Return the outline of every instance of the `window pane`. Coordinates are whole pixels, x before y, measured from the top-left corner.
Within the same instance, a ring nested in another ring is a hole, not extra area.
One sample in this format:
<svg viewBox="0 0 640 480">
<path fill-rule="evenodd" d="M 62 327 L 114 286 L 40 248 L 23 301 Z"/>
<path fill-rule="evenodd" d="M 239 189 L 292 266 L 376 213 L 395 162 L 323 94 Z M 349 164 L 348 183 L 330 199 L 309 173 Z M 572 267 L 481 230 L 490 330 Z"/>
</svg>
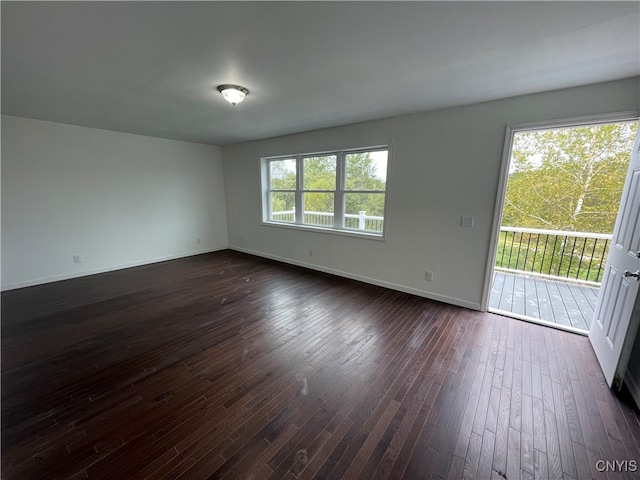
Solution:
<svg viewBox="0 0 640 480">
<path fill-rule="evenodd" d="M 284 159 L 282 160 L 274 160 L 269 162 L 270 190 L 277 190 L 281 189 L 290 190 L 296 189 L 296 159 Z"/>
<path fill-rule="evenodd" d="M 345 189 L 350 190 L 386 190 L 386 180 L 388 152 L 386 151 L 379 151 L 352 153 L 345 155 Z"/>
<path fill-rule="evenodd" d="M 326 155 L 328 156 L 307 157 L 303 159 L 303 178 L 305 190 L 336 190 L 336 155 Z"/>
<path fill-rule="evenodd" d="M 333 226 L 334 222 L 333 214 L 334 210 L 334 193 L 304 193 L 304 223 L 312 225 Z"/>
<path fill-rule="evenodd" d="M 275 221 L 290 222 L 295 222 L 295 192 L 271 192 L 270 194 L 271 206 L 270 219 Z"/>
<path fill-rule="evenodd" d="M 381 193 L 345 193 L 345 215 L 344 224 L 345 228 L 383 232 L 384 212 L 385 194 Z"/>
</svg>

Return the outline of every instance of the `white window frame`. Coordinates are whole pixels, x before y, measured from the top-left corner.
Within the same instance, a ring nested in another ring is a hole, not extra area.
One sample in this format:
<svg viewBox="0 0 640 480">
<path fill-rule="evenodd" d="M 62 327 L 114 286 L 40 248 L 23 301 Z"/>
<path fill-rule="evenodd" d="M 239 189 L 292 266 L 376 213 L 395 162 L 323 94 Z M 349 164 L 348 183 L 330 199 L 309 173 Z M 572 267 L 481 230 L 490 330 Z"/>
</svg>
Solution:
<svg viewBox="0 0 640 480">
<path fill-rule="evenodd" d="M 288 155 L 272 156 L 261 158 L 262 180 L 262 221 L 264 225 L 307 230 L 382 240 L 386 239 L 388 219 L 389 179 L 391 159 L 391 148 L 387 145 L 379 145 L 379 146 Z M 378 151 L 387 151 L 387 165 L 385 190 L 353 190 L 345 188 L 346 174 L 345 164 L 347 155 Z M 354 229 L 345 227 L 345 195 L 350 193 L 385 194 L 382 231 Z M 304 186 L 303 163 L 304 158 L 336 155 L 336 182 L 334 190 L 306 190 Z M 334 193 L 334 207 L 333 226 L 327 226 L 308 224 L 304 223 L 304 193 L 316 193 Z M 271 189 L 270 168 L 270 161 L 296 160 L 296 189 Z M 279 221 L 271 219 L 271 192 L 287 192 L 294 193 L 296 206 L 294 222 Z"/>
</svg>

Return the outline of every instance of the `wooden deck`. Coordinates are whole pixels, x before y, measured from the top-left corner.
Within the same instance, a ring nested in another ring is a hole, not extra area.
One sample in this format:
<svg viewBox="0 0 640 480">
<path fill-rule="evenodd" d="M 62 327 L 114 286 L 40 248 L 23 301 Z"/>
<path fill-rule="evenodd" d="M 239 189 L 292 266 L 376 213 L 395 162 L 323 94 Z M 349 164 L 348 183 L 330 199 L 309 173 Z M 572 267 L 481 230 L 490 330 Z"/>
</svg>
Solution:
<svg viewBox="0 0 640 480">
<path fill-rule="evenodd" d="M 597 300 L 598 288 L 532 277 L 495 271 L 490 300 L 490 308 L 538 319 L 564 326 L 576 328 L 581 330 L 588 331 Z"/>
</svg>

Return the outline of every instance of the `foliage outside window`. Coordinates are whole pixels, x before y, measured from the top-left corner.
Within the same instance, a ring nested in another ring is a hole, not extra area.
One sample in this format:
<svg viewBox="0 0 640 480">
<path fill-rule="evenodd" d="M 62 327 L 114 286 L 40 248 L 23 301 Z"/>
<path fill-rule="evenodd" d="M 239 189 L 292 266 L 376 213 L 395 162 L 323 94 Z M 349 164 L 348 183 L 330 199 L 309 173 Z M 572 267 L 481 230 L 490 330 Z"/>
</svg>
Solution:
<svg viewBox="0 0 640 480">
<path fill-rule="evenodd" d="M 515 132 L 513 140 L 511 166 L 507 187 L 502 226 L 603 233 L 612 233 L 638 125 L 637 121 L 571 127 Z"/>
<path fill-rule="evenodd" d="M 496 267 L 597 283 L 601 282 L 632 150 L 638 127 L 638 121 L 622 122 L 520 131 L 513 135 L 512 154 L 496 260 Z"/>
<path fill-rule="evenodd" d="M 264 222 L 287 224 L 382 236 L 384 229 L 388 151 L 386 147 L 368 149 L 331 152 L 319 154 L 305 154 L 263 159 L 263 178 L 265 187 L 264 202 Z"/>
</svg>

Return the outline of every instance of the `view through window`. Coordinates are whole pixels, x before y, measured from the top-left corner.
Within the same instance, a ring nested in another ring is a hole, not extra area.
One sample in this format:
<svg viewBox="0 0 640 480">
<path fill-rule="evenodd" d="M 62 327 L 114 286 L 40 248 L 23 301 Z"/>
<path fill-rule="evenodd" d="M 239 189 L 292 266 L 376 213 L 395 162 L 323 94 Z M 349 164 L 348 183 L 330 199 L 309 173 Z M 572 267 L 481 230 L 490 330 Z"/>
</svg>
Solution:
<svg viewBox="0 0 640 480">
<path fill-rule="evenodd" d="M 490 309 L 549 322 L 557 326 L 587 332 L 590 326 L 601 283 L 638 125 L 637 121 L 622 122 L 520 131 L 513 133 L 512 152 L 496 258 L 490 301 Z"/>
<path fill-rule="evenodd" d="M 284 224 L 382 236 L 384 232 L 386 208 L 388 158 L 388 147 L 341 151 L 318 154 L 309 154 L 263 159 L 263 173 L 265 177 L 264 207 L 264 222 Z"/>
</svg>

